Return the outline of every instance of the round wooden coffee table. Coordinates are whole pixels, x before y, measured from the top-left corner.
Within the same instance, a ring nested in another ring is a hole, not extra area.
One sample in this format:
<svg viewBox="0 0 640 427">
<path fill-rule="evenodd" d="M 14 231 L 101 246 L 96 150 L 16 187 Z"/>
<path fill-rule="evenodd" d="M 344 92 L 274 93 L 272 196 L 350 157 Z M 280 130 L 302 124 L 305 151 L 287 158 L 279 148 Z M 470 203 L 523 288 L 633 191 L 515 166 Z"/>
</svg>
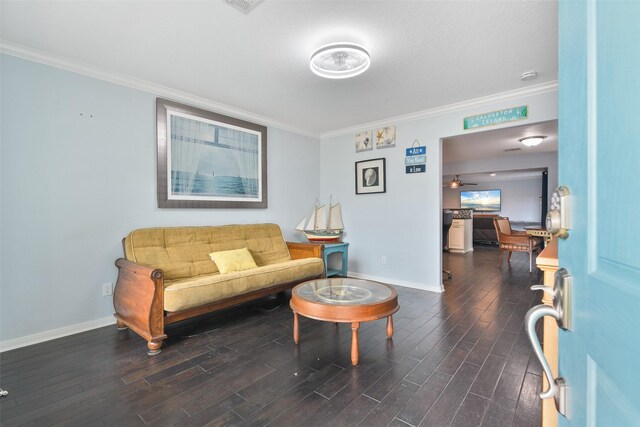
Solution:
<svg viewBox="0 0 640 427">
<path fill-rule="evenodd" d="M 358 364 L 359 357 L 358 340 L 358 332 L 361 322 L 387 318 L 386 338 L 392 338 L 393 332 L 393 323 L 392 316 L 399 308 L 396 289 L 381 283 L 364 280 L 345 278 L 332 278 L 330 279 L 321 279 L 305 282 L 293 288 L 290 304 L 294 314 L 293 338 L 295 343 L 299 344 L 299 315 L 318 320 L 332 322 L 351 323 L 352 336 L 351 359 L 354 366 Z"/>
</svg>

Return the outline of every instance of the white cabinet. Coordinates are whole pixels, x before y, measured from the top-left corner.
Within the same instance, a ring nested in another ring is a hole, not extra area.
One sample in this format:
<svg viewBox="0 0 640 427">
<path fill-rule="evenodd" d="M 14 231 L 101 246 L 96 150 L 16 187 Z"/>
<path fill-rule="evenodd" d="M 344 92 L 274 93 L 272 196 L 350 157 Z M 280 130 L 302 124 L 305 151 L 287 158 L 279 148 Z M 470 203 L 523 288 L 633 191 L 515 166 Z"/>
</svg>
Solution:
<svg viewBox="0 0 640 427">
<path fill-rule="evenodd" d="M 449 231 L 449 248 L 450 252 L 465 253 L 473 250 L 473 240 L 472 219 L 454 219 Z"/>
</svg>

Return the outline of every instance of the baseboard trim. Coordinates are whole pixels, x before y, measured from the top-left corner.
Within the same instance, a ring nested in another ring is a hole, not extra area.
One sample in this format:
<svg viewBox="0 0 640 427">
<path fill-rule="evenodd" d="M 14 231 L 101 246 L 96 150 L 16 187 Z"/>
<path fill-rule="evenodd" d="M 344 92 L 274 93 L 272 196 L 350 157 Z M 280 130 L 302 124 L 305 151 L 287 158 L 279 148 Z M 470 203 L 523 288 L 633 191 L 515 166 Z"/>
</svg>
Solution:
<svg viewBox="0 0 640 427">
<path fill-rule="evenodd" d="M 392 285 L 401 286 L 424 290 L 433 292 L 442 293 L 443 289 L 442 285 L 438 284 L 436 285 L 430 284 L 405 281 L 389 278 L 370 275 L 363 274 L 351 271 L 348 271 L 347 276 L 355 278 L 375 281 Z"/>
<path fill-rule="evenodd" d="M 15 349 L 37 344 L 48 341 L 67 336 L 110 325 L 115 324 L 115 318 L 112 316 L 102 318 L 77 324 L 67 326 L 22 337 L 4 341 L 0 341 L 0 353 Z"/>
</svg>

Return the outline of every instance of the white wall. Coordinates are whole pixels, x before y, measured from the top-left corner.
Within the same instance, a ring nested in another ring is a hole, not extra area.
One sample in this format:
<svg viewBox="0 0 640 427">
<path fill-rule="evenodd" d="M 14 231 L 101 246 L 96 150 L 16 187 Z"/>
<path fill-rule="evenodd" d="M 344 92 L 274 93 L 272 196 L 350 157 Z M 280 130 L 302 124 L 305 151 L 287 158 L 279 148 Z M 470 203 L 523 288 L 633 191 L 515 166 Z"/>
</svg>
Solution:
<svg viewBox="0 0 640 427">
<path fill-rule="evenodd" d="M 534 95 L 510 98 L 501 96 L 502 101 L 484 102 L 475 102 L 469 107 L 460 106 L 441 113 L 404 121 L 395 120 L 362 125 L 322 138 L 321 147 L 321 193 L 337 195 L 342 203 L 346 230 L 345 241 L 350 242 L 349 269 L 351 274 L 374 278 L 397 284 L 432 290 L 441 290 L 441 198 L 442 192 L 441 139 L 463 133 L 462 125 L 464 117 L 521 105 L 529 105 L 529 123 L 541 122 L 557 118 L 557 90 Z M 354 162 L 381 157 L 387 158 L 387 192 L 383 194 L 354 195 Z M 379 126 L 397 124 L 397 144 L 395 148 L 356 153 L 354 147 L 354 134 L 359 131 L 372 130 Z M 404 167 L 405 149 L 411 146 L 415 139 L 427 148 L 427 172 L 423 174 L 406 175 Z M 496 127 L 522 125 L 522 121 Z M 382 256 L 387 256 L 387 264 L 381 264 Z M 524 168 L 511 165 L 510 169 Z M 455 173 L 465 173 L 462 169 Z"/>
<path fill-rule="evenodd" d="M 542 176 L 535 178 L 517 179 L 505 181 L 497 181 L 484 183 L 480 183 L 476 186 L 453 189 L 447 187 L 443 187 L 443 208 L 460 208 L 460 191 L 469 191 L 501 189 L 501 212 L 491 212 L 502 216 L 509 217 L 511 221 L 541 222 L 541 202 Z"/>
<path fill-rule="evenodd" d="M 122 255 L 121 240 L 130 230 L 141 227 L 183 225 L 212 225 L 234 223 L 272 222 L 279 223 L 288 239 L 300 239 L 293 229 L 312 205 L 319 189 L 319 140 L 268 127 L 268 162 L 269 208 L 237 210 L 219 209 L 158 209 L 156 201 L 156 138 L 155 94 L 138 91 L 3 54 L 1 58 L 2 87 L 1 198 L 0 342 L 86 322 L 112 320 L 113 307 L 110 297 L 101 297 L 101 283 L 115 281 L 117 273 L 113 261 Z"/>
</svg>

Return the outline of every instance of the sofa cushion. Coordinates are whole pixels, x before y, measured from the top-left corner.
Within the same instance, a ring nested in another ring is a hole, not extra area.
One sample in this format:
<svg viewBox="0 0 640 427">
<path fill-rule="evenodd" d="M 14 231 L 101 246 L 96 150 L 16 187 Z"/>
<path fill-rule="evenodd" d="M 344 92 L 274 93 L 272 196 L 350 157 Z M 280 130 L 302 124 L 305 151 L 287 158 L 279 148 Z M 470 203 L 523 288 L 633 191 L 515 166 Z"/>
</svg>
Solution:
<svg viewBox="0 0 640 427">
<path fill-rule="evenodd" d="M 275 224 L 250 224 L 244 225 L 151 228 L 132 231 L 125 239 L 125 256 L 127 260 L 150 267 L 162 269 L 166 280 L 171 280 L 218 273 L 218 268 L 208 255 L 212 252 L 239 249 L 247 247 L 259 267 L 291 260 L 286 244 L 279 226 Z"/>
<path fill-rule="evenodd" d="M 257 268 L 256 264 L 248 249 L 246 248 L 224 251 L 213 252 L 209 254 L 211 259 L 215 263 L 221 274 L 225 274 L 231 272 L 242 271 Z"/>
<path fill-rule="evenodd" d="M 306 258 L 302 259 L 285 261 L 248 270 L 223 274 L 218 273 L 198 276 L 189 279 L 165 280 L 164 307 L 166 311 L 175 312 L 216 302 L 231 297 L 248 293 L 253 291 L 308 278 L 315 278 L 323 272 L 324 264 L 321 258 Z"/>
</svg>

